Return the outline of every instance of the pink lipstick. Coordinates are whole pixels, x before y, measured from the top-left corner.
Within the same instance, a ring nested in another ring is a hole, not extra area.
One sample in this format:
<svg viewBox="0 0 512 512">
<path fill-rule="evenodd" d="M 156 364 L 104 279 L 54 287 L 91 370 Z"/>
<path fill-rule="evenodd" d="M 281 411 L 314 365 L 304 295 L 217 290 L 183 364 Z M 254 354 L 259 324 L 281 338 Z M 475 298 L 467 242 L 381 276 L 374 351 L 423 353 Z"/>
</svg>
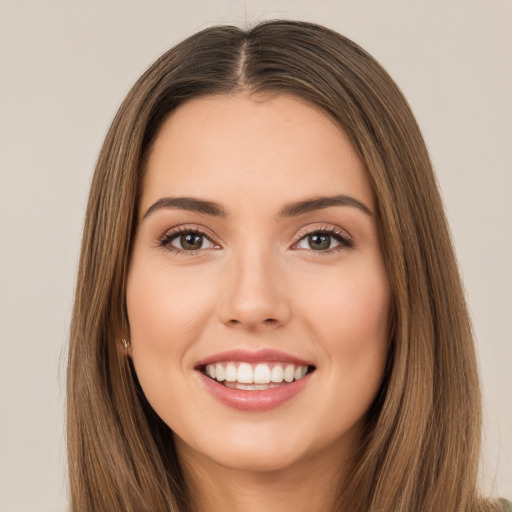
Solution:
<svg viewBox="0 0 512 512">
<path fill-rule="evenodd" d="M 243 411 L 266 411 L 280 406 L 300 393 L 309 382 L 314 366 L 306 360 L 281 352 L 270 349 L 255 351 L 249 351 L 240 349 L 222 352 L 201 360 L 195 367 L 199 374 L 201 381 L 212 395 L 223 404 L 235 409 Z"/>
</svg>

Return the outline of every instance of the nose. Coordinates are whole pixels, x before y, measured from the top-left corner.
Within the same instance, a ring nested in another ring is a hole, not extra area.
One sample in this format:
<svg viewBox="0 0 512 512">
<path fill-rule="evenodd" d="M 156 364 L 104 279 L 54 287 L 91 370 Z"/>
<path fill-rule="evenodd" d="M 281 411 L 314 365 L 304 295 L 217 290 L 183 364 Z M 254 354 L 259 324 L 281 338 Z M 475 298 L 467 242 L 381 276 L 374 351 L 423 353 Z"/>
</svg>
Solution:
<svg viewBox="0 0 512 512">
<path fill-rule="evenodd" d="M 284 277 L 277 260 L 264 252 L 251 251 L 247 249 L 228 263 L 229 269 L 223 274 L 222 295 L 219 305 L 219 315 L 222 322 L 231 327 L 238 327 L 253 331 L 272 329 L 286 324 L 290 317 L 290 304 Z"/>
</svg>

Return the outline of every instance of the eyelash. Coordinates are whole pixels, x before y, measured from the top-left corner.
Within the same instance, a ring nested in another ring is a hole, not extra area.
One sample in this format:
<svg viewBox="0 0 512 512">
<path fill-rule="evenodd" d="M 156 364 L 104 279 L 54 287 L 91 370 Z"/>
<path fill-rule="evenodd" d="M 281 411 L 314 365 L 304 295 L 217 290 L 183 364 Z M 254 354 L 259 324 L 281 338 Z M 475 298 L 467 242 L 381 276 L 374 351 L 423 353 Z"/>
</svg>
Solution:
<svg viewBox="0 0 512 512">
<path fill-rule="evenodd" d="M 347 233 L 337 227 L 331 226 L 324 226 L 322 227 L 307 228 L 305 231 L 299 232 L 293 245 L 295 247 L 302 241 L 308 237 L 314 235 L 326 235 L 336 240 L 339 244 L 338 246 L 325 250 L 303 249 L 316 255 L 327 255 L 339 252 L 343 250 L 354 248 L 354 243 Z"/>
<path fill-rule="evenodd" d="M 171 245 L 171 242 L 177 238 L 184 235 L 196 235 L 202 237 L 206 239 L 210 242 L 215 245 L 210 236 L 204 231 L 198 228 L 190 228 L 181 226 L 165 233 L 160 239 L 159 246 L 172 253 L 180 255 L 193 255 L 198 253 L 201 249 L 197 250 L 190 250 L 180 249 Z"/>
<path fill-rule="evenodd" d="M 291 248 L 298 246 L 297 245 L 308 237 L 314 235 L 324 235 L 332 238 L 339 242 L 338 246 L 324 250 L 302 249 L 318 255 L 332 254 L 346 249 L 350 249 L 354 247 L 353 240 L 343 231 L 335 227 L 330 226 L 310 228 L 298 234 Z M 214 245 L 215 244 L 209 235 L 204 231 L 196 227 L 192 228 L 181 226 L 164 234 L 160 239 L 158 245 L 163 248 L 172 253 L 180 255 L 193 255 L 205 249 L 191 250 L 180 249 L 171 245 L 171 242 L 183 235 L 196 235 L 204 238 Z"/>
</svg>

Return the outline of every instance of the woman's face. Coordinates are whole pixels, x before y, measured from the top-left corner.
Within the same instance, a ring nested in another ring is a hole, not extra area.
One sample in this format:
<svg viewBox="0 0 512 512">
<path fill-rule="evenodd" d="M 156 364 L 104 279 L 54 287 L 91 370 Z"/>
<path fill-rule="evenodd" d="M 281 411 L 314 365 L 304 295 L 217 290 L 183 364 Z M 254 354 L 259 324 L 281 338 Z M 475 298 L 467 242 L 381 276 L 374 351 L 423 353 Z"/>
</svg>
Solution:
<svg viewBox="0 0 512 512">
<path fill-rule="evenodd" d="M 148 157 L 136 237 L 128 275 L 127 299 L 131 344 L 130 352 L 142 389 L 153 408 L 175 434 L 179 455 L 202 464 L 215 463 L 235 469 L 258 470 L 282 469 L 316 457 L 343 461 L 359 438 L 368 409 L 379 388 L 387 356 L 390 292 L 378 235 L 373 195 L 365 169 L 344 132 L 326 115 L 313 106 L 290 95 L 251 98 L 243 94 L 210 96 L 192 100 L 179 107 L 163 125 Z"/>
</svg>

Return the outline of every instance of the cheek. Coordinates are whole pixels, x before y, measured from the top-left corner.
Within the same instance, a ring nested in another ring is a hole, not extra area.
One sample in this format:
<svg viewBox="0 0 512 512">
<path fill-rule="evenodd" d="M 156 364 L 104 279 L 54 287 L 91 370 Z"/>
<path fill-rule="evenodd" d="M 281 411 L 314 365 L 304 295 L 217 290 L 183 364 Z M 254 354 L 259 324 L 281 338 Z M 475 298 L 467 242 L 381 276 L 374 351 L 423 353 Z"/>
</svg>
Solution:
<svg viewBox="0 0 512 512">
<path fill-rule="evenodd" d="M 186 396 L 185 383 L 183 376 L 188 365 L 187 352 L 203 331 L 208 320 L 212 302 L 209 284 L 183 272 L 173 271 L 159 261 L 153 261 L 149 258 L 138 260 L 134 257 L 128 274 L 126 296 L 128 317 L 130 329 L 131 355 L 138 379 L 147 399 L 155 411 L 168 423 L 169 418 L 165 415 L 177 406 L 180 396 Z"/>
<path fill-rule="evenodd" d="M 388 281 L 384 272 L 360 272 L 356 269 L 346 275 L 338 276 L 316 287 L 315 293 L 309 293 L 308 310 L 309 327 L 322 342 L 333 364 L 341 365 L 351 371 L 359 368 L 364 372 L 374 372 L 385 364 L 389 342 L 389 320 L 391 296 Z"/>
<path fill-rule="evenodd" d="M 169 386 L 178 390 L 182 384 L 178 376 L 183 374 L 186 367 L 188 350 L 199 337 L 210 317 L 211 303 L 211 286 L 204 280 L 183 272 L 170 269 L 164 263 L 147 258 L 138 260 L 134 258 L 128 275 L 126 296 L 128 317 L 130 326 L 131 354 L 135 369 L 140 383 L 148 400 L 157 411 L 170 400 Z"/>
<path fill-rule="evenodd" d="M 127 305 L 132 343 L 136 348 L 138 344 L 150 345 L 163 350 L 186 342 L 189 337 L 199 329 L 203 322 L 211 303 L 211 287 L 196 275 L 189 275 L 185 272 L 174 272 L 161 264 L 138 265 L 135 261 L 129 274 L 127 284 Z"/>
<path fill-rule="evenodd" d="M 345 280 L 344 293 L 338 294 L 338 298 L 332 300 L 330 309 L 324 314 L 335 320 L 329 334 L 325 336 L 330 356 L 331 382 L 332 387 L 338 390 L 337 399 L 345 403 L 346 408 L 339 418 L 342 422 L 344 414 L 353 415 L 353 421 L 364 418 L 380 387 L 385 369 L 389 347 L 389 329 L 390 295 L 389 285 L 385 274 L 368 274 L 353 281 Z"/>
</svg>

